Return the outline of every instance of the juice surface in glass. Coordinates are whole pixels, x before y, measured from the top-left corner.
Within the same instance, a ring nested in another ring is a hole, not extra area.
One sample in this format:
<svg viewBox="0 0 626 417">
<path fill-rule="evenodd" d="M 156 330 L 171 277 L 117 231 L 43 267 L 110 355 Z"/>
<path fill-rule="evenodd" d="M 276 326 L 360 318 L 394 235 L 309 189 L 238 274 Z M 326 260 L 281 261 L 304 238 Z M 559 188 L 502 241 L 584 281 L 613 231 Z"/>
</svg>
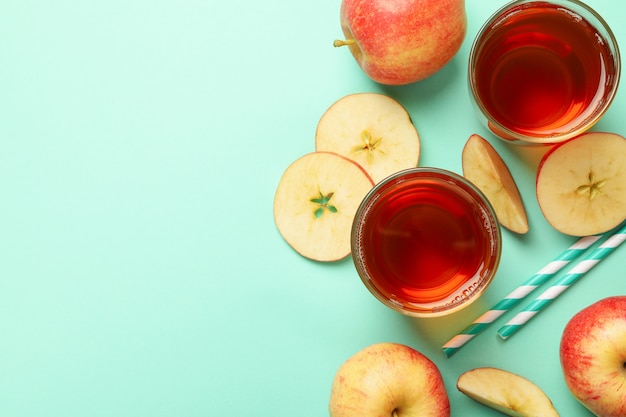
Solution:
<svg viewBox="0 0 626 417">
<path fill-rule="evenodd" d="M 365 200 L 355 222 L 353 238 L 353 252 L 357 268 L 366 285 L 381 301 L 410 315 L 421 315 L 447 312 L 467 302 L 490 282 L 498 263 L 500 254 L 499 229 L 491 208 L 475 188 L 461 179 L 439 170 L 432 172 L 416 170 L 409 173 L 401 174 L 373 191 Z"/>
<path fill-rule="evenodd" d="M 496 18 L 476 41 L 476 50 L 470 76 L 476 95 L 496 123 L 513 132 L 532 137 L 542 137 L 556 135 L 576 128 L 597 116 L 599 107 L 614 91 L 615 75 L 617 71 L 608 41 L 593 25 L 582 16 L 561 5 L 538 1 L 515 5 Z"/>
</svg>

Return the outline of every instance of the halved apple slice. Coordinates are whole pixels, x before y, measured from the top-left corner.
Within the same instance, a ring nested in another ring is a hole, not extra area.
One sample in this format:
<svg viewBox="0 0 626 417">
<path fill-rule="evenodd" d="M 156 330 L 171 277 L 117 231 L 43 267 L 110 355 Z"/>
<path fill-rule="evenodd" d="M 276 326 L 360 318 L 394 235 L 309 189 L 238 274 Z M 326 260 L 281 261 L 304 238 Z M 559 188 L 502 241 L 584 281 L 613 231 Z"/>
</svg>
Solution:
<svg viewBox="0 0 626 417">
<path fill-rule="evenodd" d="M 499 222 L 504 227 L 516 233 L 523 234 L 527 233 L 529 229 L 526 211 L 517 186 L 508 168 L 493 146 L 479 135 L 474 134 L 469 137 L 462 151 L 462 167 L 464 176 L 481 190 L 493 207 Z"/>
<path fill-rule="evenodd" d="M 471 369 L 459 376 L 457 383 L 457 389 L 469 397 L 483 404 L 510 416 L 521 417 L 558 417 L 559 415 L 548 397 L 536 384 L 525 378 L 505 370 L 489 367 Z"/>
<path fill-rule="evenodd" d="M 320 118 L 316 131 L 316 150 L 334 152 L 353 160 L 363 167 L 376 183 L 388 176 L 403 169 L 412 168 L 418 165 L 420 150 L 420 141 L 418 133 L 406 109 L 396 100 L 386 95 L 375 93 L 357 93 L 343 97 L 331 105 Z"/>
<path fill-rule="evenodd" d="M 284 172 L 279 182 L 274 199 L 274 220 L 279 231 L 288 244 L 304 257 L 319 261 L 334 261 L 347 257 L 350 253 L 350 236 L 353 219 L 357 209 L 366 193 L 373 187 L 374 183 L 367 173 L 356 163 L 335 153 L 325 152 L 315 152 L 304 155 L 292 163 Z"/>
<path fill-rule="evenodd" d="M 545 154 L 539 165 L 536 183 L 536 194 L 541 211 L 548 222 L 557 230 L 567 235 L 582 236 L 603 233 L 619 225 L 626 217 L 626 138 L 613 133 L 589 132 L 557 145 Z"/>
</svg>

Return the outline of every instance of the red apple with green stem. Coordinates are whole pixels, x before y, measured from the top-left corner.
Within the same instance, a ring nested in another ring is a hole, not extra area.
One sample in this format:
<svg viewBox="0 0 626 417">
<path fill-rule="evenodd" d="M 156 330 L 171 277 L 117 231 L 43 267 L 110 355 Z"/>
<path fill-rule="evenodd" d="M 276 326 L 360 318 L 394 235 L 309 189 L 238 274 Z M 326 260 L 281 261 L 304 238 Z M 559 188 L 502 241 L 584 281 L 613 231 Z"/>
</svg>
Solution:
<svg viewBox="0 0 626 417">
<path fill-rule="evenodd" d="M 335 41 L 334 46 L 347 45 L 362 70 L 373 80 L 379 83 L 389 85 L 402 85 L 419 81 L 432 75 L 444 67 L 456 54 L 462 45 L 467 29 L 467 20 L 464 0 L 342 0 L 340 12 L 341 26 L 346 39 Z"/>
</svg>

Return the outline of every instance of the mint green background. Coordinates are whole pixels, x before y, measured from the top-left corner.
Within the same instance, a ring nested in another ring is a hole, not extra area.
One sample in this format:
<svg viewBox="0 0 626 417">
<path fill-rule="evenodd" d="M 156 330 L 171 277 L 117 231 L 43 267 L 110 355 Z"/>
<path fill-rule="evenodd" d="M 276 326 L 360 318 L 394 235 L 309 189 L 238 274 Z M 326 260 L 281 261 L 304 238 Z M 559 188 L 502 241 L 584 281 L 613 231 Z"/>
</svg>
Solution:
<svg viewBox="0 0 626 417">
<path fill-rule="evenodd" d="M 524 375 L 543 387 L 563 416 L 590 416 L 570 395 L 562 380 L 557 347 L 563 326 L 576 311 L 605 296 L 624 293 L 625 256 L 620 249 L 506 343 L 497 338 L 494 331 L 512 315 L 507 315 L 448 360 L 439 346 L 574 241 L 547 226 L 534 197 L 534 173 L 543 149 L 519 149 L 496 141 L 478 123 L 470 107 L 465 75 L 469 47 L 480 25 L 502 1 L 467 1 L 469 29 L 461 50 L 450 64 L 428 80 L 409 86 L 391 88 L 375 84 L 363 75 L 346 49 L 333 49 L 331 41 L 340 36 L 338 0 L 311 1 L 91 0 L 4 0 L 0 9 L 0 413 L 3 417 L 142 416 L 325 416 L 334 371 L 352 354 L 372 343 L 387 341 L 406 343 L 425 353 L 440 367 L 450 395 L 453 415 L 500 416 L 455 391 L 457 375 L 476 366 L 496 366 Z M 287 246 L 275 228 L 272 215 L 273 194 L 283 170 L 295 159 L 314 150 L 314 131 L 320 116 L 331 103 L 348 93 L 379 91 L 398 99 L 409 111 L 422 138 L 421 165 L 461 171 L 461 149 L 471 133 L 480 133 L 495 143 L 517 180 L 529 214 L 531 231 L 523 237 L 505 231 L 502 263 L 493 285 L 477 303 L 450 317 L 428 320 L 411 319 L 390 311 L 372 297 L 358 279 L 350 259 L 329 265 L 307 261 Z M 625 13 L 616 1 L 588 0 L 612 26 L 619 40 L 626 45 Z M 612 107 L 595 129 L 625 134 L 626 89 L 620 91 Z"/>
</svg>

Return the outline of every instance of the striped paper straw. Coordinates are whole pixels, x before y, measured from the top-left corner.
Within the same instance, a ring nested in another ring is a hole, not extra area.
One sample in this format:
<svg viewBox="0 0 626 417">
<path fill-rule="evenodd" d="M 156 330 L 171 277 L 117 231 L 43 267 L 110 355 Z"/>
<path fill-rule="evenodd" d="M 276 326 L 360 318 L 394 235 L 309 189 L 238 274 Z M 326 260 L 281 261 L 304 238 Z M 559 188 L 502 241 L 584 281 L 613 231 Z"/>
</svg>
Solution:
<svg viewBox="0 0 626 417">
<path fill-rule="evenodd" d="M 479 317 L 472 323 L 442 346 L 443 352 L 449 357 L 453 354 L 475 336 L 481 332 L 503 314 L 514 306 L 531 292 L 552 277 L 572 260 L 576 258 L 598 240 L 601 236 L 588 236 L 581 238 L 560 254 L 553 260 L 527 280 L 507 296 L 496 304 L 489 310 Z"/>
<path fill-rule="evenodd" d="M 516 332 L 527 322 L 573 284 L 581 278 L 590 270 L 613 251 L 622 243 L 626 240 L 626 223 L 620 229 L 586 257 L 577 264 L 566 274 L 560 278 L 550 287 L 529 304 L 506 324 L 498 330 L 498 334 L 504 339 L 506 339 Z"/>
</svg>

